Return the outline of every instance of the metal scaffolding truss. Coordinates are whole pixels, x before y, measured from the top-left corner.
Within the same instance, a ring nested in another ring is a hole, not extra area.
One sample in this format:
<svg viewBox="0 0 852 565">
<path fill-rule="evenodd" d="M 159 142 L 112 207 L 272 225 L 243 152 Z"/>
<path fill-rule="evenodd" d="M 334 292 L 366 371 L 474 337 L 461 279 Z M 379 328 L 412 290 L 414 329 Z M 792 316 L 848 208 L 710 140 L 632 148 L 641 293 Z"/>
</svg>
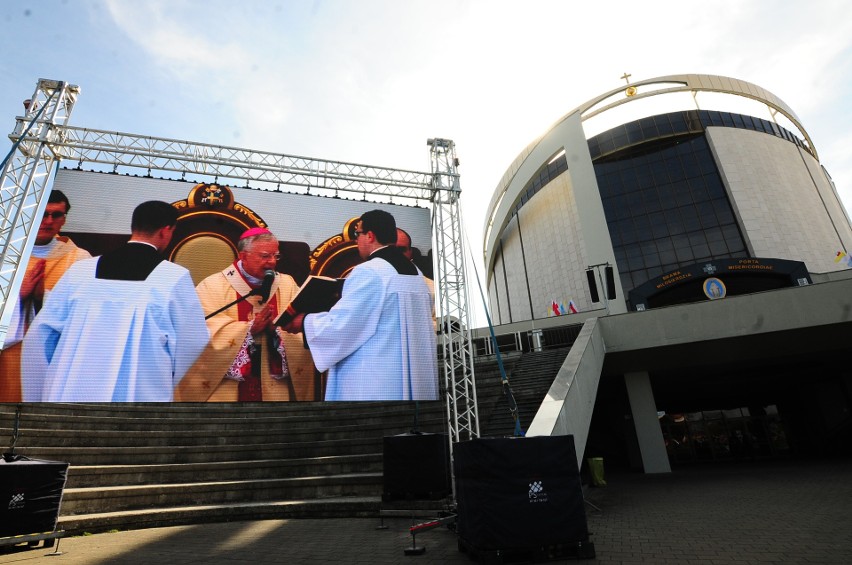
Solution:
<svg viewBox="0 0 852 565">
<path fill-rule="evenodd" d="M 18 293 L 23 275 L 23 270 L 19 273 L 17 268 L 23 256 L 28 256 L 35 238 L 33 230 L 37 231 L 44 208 L 43 198 L 53 166 L 62 157 L 56 153 L 55 144 L 62 142 L 64 131 L 79 92 L 78 87 L 59 81 L 41 79 L 26 106 L 26 116 L 18 118 L 15 129 L 10 136 L 13 142 L 12 150 L 4 160 L 0 180 L 0 348 L 5 340 L 11 311 L 7 306 L 10 297 Z"/>
<path fill-rule="evenodd" d="M 459 204 L 460 187 L 453 141 L 438 139 L 428 139 L 432 161 L 432 173 L 420 172 L 310 158 L 146 136 L 71 127 L 67 122 L 80 89 L 62 82 L 41 79 L 25 116 L 17 118 L 16 128 L 9 138 L 15 143 L 3 169 L 0 202 L 0 248 L 3 257 L 0 266 L 0 347 L 7 331 L 10 317 L 9 298 L 18 292 L 25 269 L 18 269 L 22 258 L 29 255 L 45 205 L 44 195 L 53 165 L 59 161 L 90 167 L 97 165 L 120 171 L 169 172 L 181 179 L 188 175 L 207 177 L 215 182 L 236 184 L 241 180 L 249 188 L 281 190 L 283 185 L 292 191 L 320 195 L 356 194 L 363 200 L 378 202 L 411 201 L 432 207 L 440 319 L 456 322 L 445 324 L 441 337 L 451 442 L 479 437 Z"/>
<path fill-rule="evenodd" d="M 470 331 L 467 290 L 465 282 L 465 262 L 459 203 L 460 187 L 454 143 L 450 140 L 440 139 L 430 139 L 433 187 L 435 195 L 434 216 L 434 231 L 437 241 L 437 281 L 440 289 L 439 312 L 444 338 L 441 345 L 449 414 L 454 415 L 450 423 L 450 444 L 479 437 L 478 411 L 473 366 L 473 351 Z"/>
<path fill-rule="evenodd" d="M 169 171 L 178 173 L 208 176 L 223 182 L 227 179 L 251 182 L 258 186 L 280 185 L 305 188 L 306 192 L 329 191 L 431 201 L 431 174 L 426 173 L 287 155 L 241 148 L 217 146 L 178 140 L 66 126 L 63 130 L 62 140 L 54 144 L 55 149 L 69 162 L 106 164 L 115 168 L 132 168 L 148 171 Z"/>
</svg>

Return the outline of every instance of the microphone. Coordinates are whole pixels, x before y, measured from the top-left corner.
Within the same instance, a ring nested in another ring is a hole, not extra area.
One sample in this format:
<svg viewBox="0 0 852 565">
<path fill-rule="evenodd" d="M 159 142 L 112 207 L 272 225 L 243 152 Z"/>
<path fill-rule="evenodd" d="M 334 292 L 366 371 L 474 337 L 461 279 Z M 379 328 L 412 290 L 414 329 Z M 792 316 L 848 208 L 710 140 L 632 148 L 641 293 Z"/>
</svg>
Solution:
<svg viewBox="0 0 852 565">
<path fill-rule="evenodd" d="M 276 274 L 274 270 L 269 269 L 265 271 L 263 280 L 261 285 L 257 292 L 260 297 L 260 302 L 265 303 L 269 298 L 270 293 L 272 285 L 275 279 Z"/>
</svg>

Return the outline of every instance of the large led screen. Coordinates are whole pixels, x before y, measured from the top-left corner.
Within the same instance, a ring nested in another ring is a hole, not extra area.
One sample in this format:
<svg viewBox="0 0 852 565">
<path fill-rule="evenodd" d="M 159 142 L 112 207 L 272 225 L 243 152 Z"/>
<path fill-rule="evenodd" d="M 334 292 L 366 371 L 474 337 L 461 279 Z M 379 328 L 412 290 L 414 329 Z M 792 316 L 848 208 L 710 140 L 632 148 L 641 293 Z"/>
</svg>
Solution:
<svg viewBox="0 0 852 565">
<path fill-rule="evenodd" d="M 436 400 L 438 396 L 430 211 L 426 208 L 200 183 L 64 169 L 57 172 L 33 252 L 19 268 L 27 268 L 0 357 L 0 402 L 207 402 L 374 400 Z M 162 227 L 154 222 L 163 215 L 177 215 L 176 225 Z"/>
</svg>

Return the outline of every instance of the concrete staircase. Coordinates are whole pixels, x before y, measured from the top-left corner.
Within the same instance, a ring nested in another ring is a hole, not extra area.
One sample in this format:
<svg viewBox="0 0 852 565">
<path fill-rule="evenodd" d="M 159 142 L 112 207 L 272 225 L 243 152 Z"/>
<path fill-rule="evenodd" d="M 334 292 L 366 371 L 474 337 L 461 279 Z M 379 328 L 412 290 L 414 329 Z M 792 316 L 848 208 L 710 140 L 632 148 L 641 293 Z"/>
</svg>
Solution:
<svg viewBox="0 0 852 565">
<path fill-rule="evenodd" d="M 389 505 L 381 502 L 383 437 L 411 432 L 415 417 L 415 404 L 406 402 L 362 403 L 226 404 L 23 404 L 15 453 L 32 458 L 70 462 L 58 527 L 69 533 L 93 532 L 206 522 L 270 518 L 379 516 L 379 511 Z M 443 402 L 420 402 L 416 410 L 419 432 L 445 432 L 445 419 Z M 0 435 L 12 437 L 16 405 L 0 405 Z"/>
<path fill-rule="evenodd" d="M 415 404 L 410 402 L 350 403 L 118 404 L 22 404 L 15 453 L 36 459 L 70 462 L 58 526 L 69 534 L 211 522 L 272 518 L 377 517 L 382 513 L 419 511 L 432 516 L 442 508 L 443 501 L 383 502 L 383 437 L 411 432 L 415 422 Z M 523 427 L 528 425 L 566 354 L 568 349 L 502 356 L 519 407 Z M 495 357 L 477 359 L 476 374 L 481 436 L 511 436 L 513 425 Z M 445 403 L 438 401 L 417 403 L 417 429 L 422 432 L 446 433 Z M 0 437 L 11 438 L 14 432 L 16 404 L 0 404 Z"/>
<path fill-rule="evenodd" d="M 528 352 L 521 355 L 516 354 L 504 360 L 504 368 L 517 405 L 522 431 L 526 431 L 548 391 L 559 369 L 570 351 L 570 346 L 534 352 Z M 496 385 L 489 382 L 489 388 L 496 387 L 495 391 L 486 390 L 487 396 L 479 397 L 480 415 L 480 431 L 482 437 L 497 437 L 512 436 L 515 428 L 507 396 L 504 394 L 498 371 L 494 377 L 497 381 Z M 477 390 L 481 390 L 479 373 L 477 368 Z"/>
</svg>

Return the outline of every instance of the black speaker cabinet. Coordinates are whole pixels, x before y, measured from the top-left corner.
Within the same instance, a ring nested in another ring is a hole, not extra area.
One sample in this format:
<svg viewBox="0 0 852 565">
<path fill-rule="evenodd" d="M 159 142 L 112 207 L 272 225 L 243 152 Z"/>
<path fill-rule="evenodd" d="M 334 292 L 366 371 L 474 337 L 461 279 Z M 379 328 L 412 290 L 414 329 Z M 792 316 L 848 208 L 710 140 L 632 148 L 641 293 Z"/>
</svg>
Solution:
<svg viewBox="0 0 852 565">
<path fill-rule="evenodd" d="M 594 557 L 594 546 L 589 540 L 581 483 L 577 464 L 573 436 L 520 438 L 482 438 L 456 444 L 454 448 L 454 462 L 457 504 L 457 529 L 460 545 L 477 552 L 527 550 L 559 546 L 564 556 L 581 557 Z"/>
<path fill-rule="evenodd" d="M 67 475 L 68 462 L 21 459 L 9 461 L 0 458 L 0 537 L 52 532 L 56 527 L 60 505 Z"/>
<path fill-rule="evenodd" d="M 444 498 L 449 495 L 451 489 L 448 444 L 448 436 L 444 434 L 418 433 L 384 437 L 383 450 L 383 500 L 432 500 Z"/>
</svg>

